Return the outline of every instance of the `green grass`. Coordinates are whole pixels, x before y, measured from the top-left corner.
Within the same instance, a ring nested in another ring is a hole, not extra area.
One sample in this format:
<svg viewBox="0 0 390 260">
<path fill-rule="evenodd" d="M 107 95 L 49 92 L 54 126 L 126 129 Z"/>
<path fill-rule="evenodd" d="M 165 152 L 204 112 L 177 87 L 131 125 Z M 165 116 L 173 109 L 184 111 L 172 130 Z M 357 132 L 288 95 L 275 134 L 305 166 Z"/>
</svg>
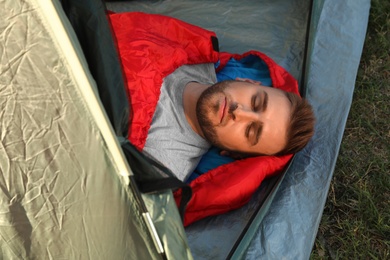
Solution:
<svg viewBox="0 0 390 260">
<path fill-rule="evenodd" d="M 389 163 L 390 153 L 390 35 L 390 0 L 371 0 L 370 17 L 366 39 L 357 78 L 352 106 L 348 119 L 337 163 L 316 241 L 312 252 L 311 259 L 390 259 L 390 167 Z"/>
</svg>

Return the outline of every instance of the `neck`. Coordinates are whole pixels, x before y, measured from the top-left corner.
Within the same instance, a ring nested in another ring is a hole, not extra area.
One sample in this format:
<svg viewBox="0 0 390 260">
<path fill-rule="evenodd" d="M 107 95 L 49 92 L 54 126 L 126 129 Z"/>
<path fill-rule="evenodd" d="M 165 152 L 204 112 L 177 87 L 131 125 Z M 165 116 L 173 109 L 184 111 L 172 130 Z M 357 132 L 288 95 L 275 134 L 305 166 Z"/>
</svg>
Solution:
<svg viewBox="0 0 390 260">
<path fill-rule="evenodd" d="M 204 135 L 200 127 L 197 117 L 196 112 L 196 108 L 197 102 L 199 98 L 205 89 L 212 85 L 206 85 L 195 82 L 191 82 L 186 85 L 186 86 L 183 93 L 183 107 L 186 118 L 189 124 L 194 131 L 198 134 L 204 138 Z"/>
</svg>

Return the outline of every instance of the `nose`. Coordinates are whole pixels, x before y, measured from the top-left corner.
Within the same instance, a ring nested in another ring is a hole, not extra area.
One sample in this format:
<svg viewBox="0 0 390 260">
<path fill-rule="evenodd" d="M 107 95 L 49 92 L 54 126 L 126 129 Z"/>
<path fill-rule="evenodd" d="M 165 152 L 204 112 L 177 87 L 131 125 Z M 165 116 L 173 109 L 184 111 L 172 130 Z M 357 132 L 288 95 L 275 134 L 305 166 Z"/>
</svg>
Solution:
<svg viewBox="0 0 390 260">
<path fill-rule="evenodd" d="M 237 106 L 237 108 L 233 111 L 232 112 L 234 121 L 258 121 L 260 120 L 260 116 L 258 112 L 255 112 L 251 109 L 246 108 L 241 106 Z"/>
</svg>

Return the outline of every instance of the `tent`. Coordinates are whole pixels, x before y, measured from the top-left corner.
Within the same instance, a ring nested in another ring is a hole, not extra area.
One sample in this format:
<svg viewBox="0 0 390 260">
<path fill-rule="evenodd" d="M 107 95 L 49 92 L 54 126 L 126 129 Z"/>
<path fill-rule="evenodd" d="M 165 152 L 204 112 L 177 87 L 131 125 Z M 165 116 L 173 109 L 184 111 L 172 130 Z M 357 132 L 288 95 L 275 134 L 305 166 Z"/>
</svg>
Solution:
<svg viewBox="0 0 390 260">
<path fill-rule="evenodd" d="M 366 0 L 220 1 L 124 1 L 107 3 L 108 9 L 117 12 L 134 10 L 169 15 L 216 32 L 218 36 L 221 50 L 238 53 L 253 49 L 266 53 L 298 79 L 301 92 L 313 105 L 317 119 L 315 135 L 307 147 L 295 156 L 287 169 L 278 177 L 265 181 L 247 205 L 235 211 L 201 220 L 184 229 L 170 189 L 152 193 L 141 193 L 134 179 L 140 172 L 152 177 L 158 173 L 142 157 L 129 160 L 124 131 L 129 110 L 124 100 L 122 75 L 105 13 L 105 3 L 100 0 L 73 1 L 69 0 L 16 0 L 2 2 L 1 14 L 0 119 L 1 124 L 0 169 L 0 223 L 1 255 L 3 259 L 161 259 L 309 259 L 322 213 L 352 99 L 356 75 L 364 40 L 370 2 Z"/>
</svg>

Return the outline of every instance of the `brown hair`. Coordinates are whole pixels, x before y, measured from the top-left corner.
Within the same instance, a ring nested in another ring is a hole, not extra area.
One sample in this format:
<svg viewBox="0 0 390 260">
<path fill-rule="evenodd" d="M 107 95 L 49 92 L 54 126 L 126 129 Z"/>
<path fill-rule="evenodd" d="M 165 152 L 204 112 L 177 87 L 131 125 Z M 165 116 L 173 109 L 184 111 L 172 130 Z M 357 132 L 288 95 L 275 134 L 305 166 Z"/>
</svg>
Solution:
<svg viewBox="0 0 390 260">
<path fill-rule="evenodd" d="M 313 135 L 314 131 L 315 117 L 311 106 L 306 99 L 302 98 L 295 94 L 288 92 L 284 92 L 291 103 L 291 110 L 290 121 L 289 125 L 287 129 L 287 141 L 286 145 L 283 150 L 277 153 L 277 155 L 280 155 L 296 153 L 304 148 L 307 144 Z"/>
</svg>

